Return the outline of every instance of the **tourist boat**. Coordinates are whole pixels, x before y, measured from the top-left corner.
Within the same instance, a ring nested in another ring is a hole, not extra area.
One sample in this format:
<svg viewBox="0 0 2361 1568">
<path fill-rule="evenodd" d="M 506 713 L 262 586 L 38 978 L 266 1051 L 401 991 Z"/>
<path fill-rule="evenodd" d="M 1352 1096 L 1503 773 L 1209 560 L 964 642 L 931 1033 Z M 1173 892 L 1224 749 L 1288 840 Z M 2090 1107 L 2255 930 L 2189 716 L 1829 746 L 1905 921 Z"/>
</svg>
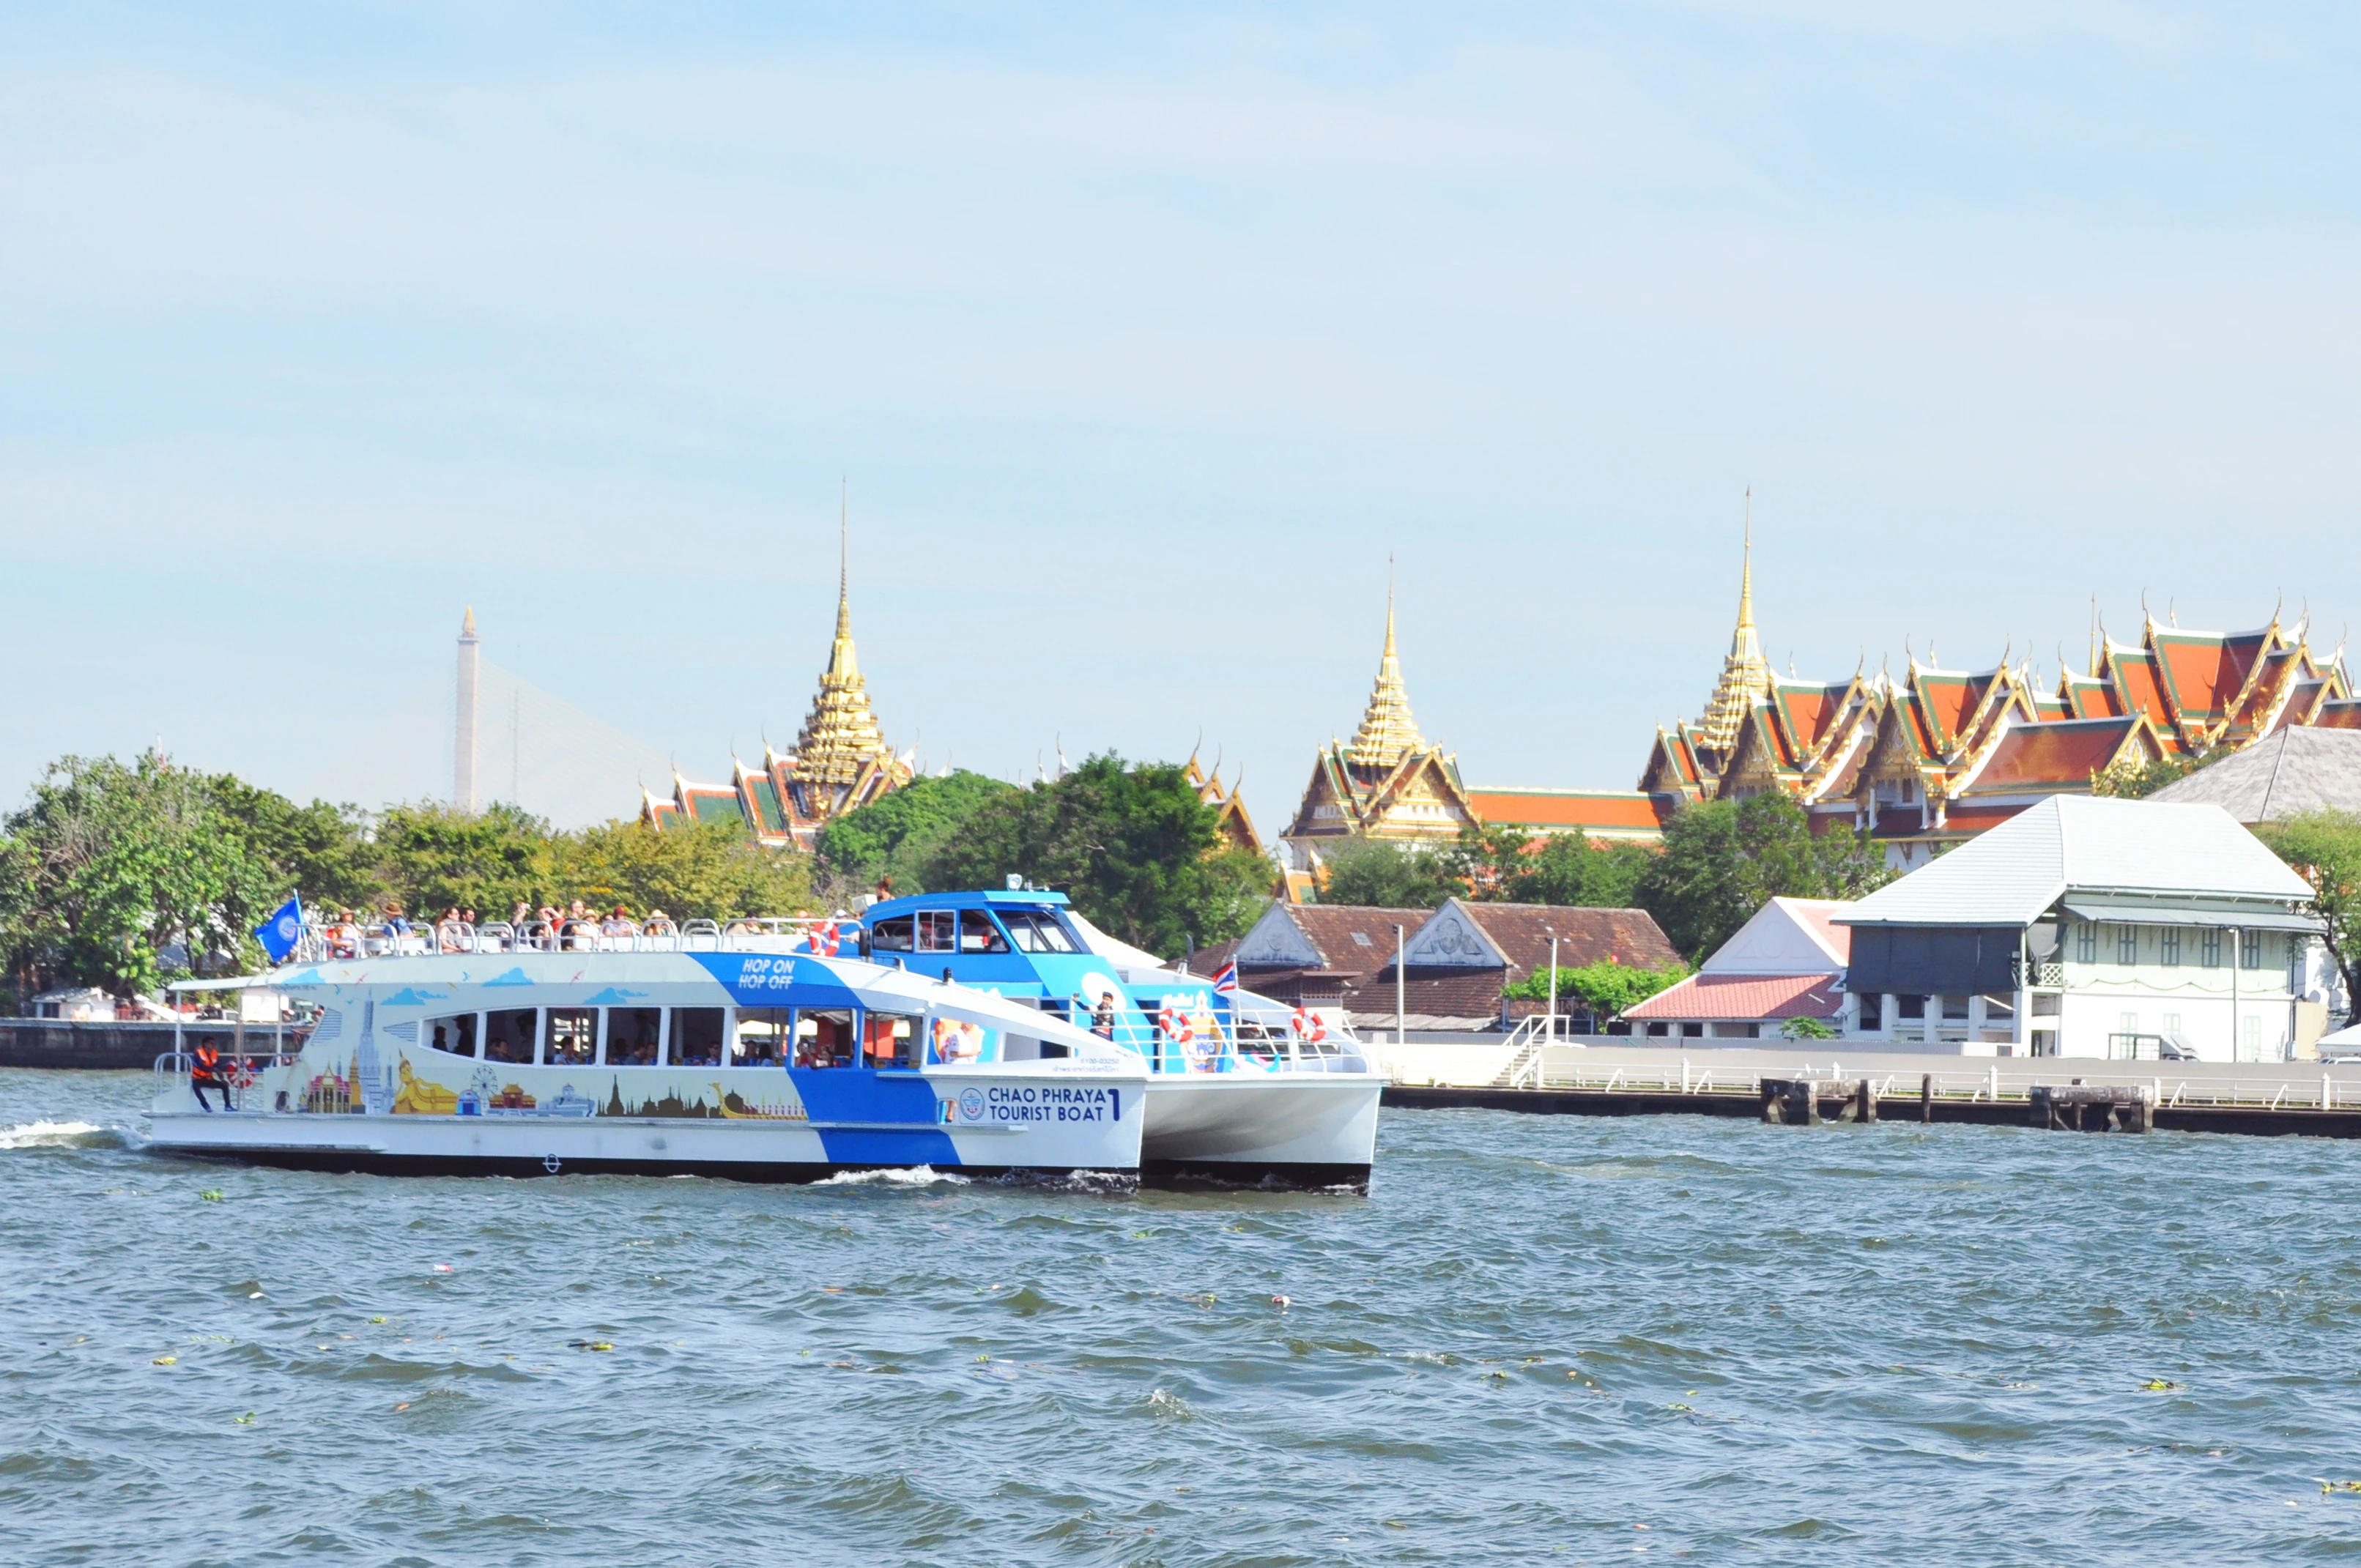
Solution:
<svg viewBox="0 0 2361 1568">
<path fill-rule="evenodd" d="M 172 1054 L 159 1061 L 148 1146 L 161 1152 L 305 1168 L 428 1174 L 701 1174 L 752 1180 L 804 1181 L 851 1171 L 920 1167 L 971 1175 L 1137 1173 L 1150 1065 L 1138 1054 L 1026 1003 L 839 951 L 833 926 L 765 920 L 609 936 L 586 926 L 561 931 L 447 926 L 423 935 L 362 938 L 305 930 L 291 960 L 267 974 L 184 984 L 181 990 L 271 989 L 317 1014 L 292 1049 L 234 1054 L 234 1111 L 201 1109 L 189 1073 L 199 1025 L 183 1025 Z"/>
<path fill-rule="evenodd" d="M 1195 976 L 1105 936 L 1072 909 L 1065 894 L 1027 888 L 1019 882 L 1004 890 L 920 894 L 878 902 L 862 914 L 861 948 L 873 962 L 903 964 L 914 972 L 997 994 L 1115 1044 L 1148 1068 L 1140 1169 L 1146 1179 L 1367 1190 L 1383 1078 L 1346 1029 L 1310 1013 L 1236 988 L 1234 974 Z"/>
</svg>

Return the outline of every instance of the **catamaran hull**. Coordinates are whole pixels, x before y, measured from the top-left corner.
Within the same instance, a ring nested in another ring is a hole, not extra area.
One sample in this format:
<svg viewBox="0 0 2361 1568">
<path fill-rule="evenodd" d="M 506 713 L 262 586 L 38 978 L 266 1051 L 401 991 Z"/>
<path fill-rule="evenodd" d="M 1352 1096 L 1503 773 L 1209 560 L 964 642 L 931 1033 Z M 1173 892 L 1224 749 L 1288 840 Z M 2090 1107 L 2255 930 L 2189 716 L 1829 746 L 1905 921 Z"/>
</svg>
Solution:
<svg viewBox="0 0 2361 1568">
<path fill-rule="evenodd" d="M 402 1174 L 537 1176 L 565 1174 L 701 1175 L 760 1182 L 808 1182 L 841 1173 L 923 1167 L 965 1175 L 1105 1173 L 1136 1176 L 1144 1117 L 1137 1081 L 1104 1086 L 1069 1080 L 1056 1085 L 1063 1101 L 1088 1101 L 1088 1115 L 1040 1105 L 1044 1085 L 983 1080 L 966 1075 L 939 1085 L 946 1120 L 939 1123 L 832 1123 L 775 1118 L 704 1119 L 589 1115 L 286 1114 L 155 1110 L 147 1146 L 150 1152 L 291 1168 Z M 981 1119 L 960 1125 L 963 1101 Z"/>
<path fill-rule="evenodd" d="M 1378 1114 L 1384 1080 L 1373 1074 L 1279 1074 L 1219 1073 L 1152 1077 L 1146 1091 L 1147 1116 L 1139 1168 L 1143 1181 L 1302 1188 L 1346 1188 L 1366 1193 L 1373 1164 Z"/>
</svg>

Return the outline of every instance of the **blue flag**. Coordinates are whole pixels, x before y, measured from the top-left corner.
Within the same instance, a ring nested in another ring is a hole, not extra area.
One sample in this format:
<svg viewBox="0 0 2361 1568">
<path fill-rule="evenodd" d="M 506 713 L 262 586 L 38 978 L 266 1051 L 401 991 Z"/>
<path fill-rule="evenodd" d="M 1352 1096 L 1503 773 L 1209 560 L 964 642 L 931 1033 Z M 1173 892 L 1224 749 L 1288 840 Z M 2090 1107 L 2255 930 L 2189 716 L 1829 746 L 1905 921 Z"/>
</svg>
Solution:
<svg viewBox="0 0 2361 1568">
<path fill-rule="evenodd" d="M 283 962 L 298 943 L 302 929 L 302 913 L 299 897 L 293 897 L 253 931 L 273 964 Z"/>
</svg>

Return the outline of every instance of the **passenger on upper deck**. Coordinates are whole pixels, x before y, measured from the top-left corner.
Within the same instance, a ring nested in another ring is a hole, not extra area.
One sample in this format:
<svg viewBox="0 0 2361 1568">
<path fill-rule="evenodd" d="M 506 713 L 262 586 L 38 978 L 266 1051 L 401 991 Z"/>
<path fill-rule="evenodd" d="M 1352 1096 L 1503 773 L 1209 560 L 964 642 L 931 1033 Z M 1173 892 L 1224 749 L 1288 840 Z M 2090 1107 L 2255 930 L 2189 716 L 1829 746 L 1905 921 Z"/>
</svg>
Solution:
<svg viewBox="0 0 2361 1568">
<path fill-rule="evenodd" d="M 1102 1038 L 1114 1039 L 1117 1012 L 1115 992 L 1104 991 L 1093 1014 L 1092 1032 Z"/>
<path fill-rule="evenodd" d="M 387 934 L 394 936 L 406 936 L 411 934 L 412 928 L 399 903 L 390 902 L 384 905 L 384 925 Z"/>
<path fill-rule="evenodd" d="M 626 906 L 619 903 L 609 916 L 599 924 L 600 934 L 609 937 L 631 937 L 639 934 L 639 929 L 630 917 Z"/>
</svg>

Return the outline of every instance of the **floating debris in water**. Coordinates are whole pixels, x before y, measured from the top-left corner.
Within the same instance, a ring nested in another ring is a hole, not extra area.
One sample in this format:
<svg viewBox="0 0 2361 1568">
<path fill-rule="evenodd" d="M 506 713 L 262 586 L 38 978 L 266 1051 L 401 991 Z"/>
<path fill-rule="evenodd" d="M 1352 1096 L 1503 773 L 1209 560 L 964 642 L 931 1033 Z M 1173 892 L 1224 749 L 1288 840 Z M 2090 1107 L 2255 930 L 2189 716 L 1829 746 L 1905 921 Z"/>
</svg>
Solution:
<svg viewBox="0 0 2361 1568">
<path fill-rule="evenodd" d="M 170 1366 L 175 1365 L 177 1361 L 177 1355 L 166 1354 L 152 1359 L 151 1365 L 160 1366 Z"/>
<path fill-rule="evenodd" d="M 397 1404 L 393 1409 L 396 1413 L 408 1410 L 412 1407 L 410 1402 L 405 1401 Z"/>
<path fill-rule="evenodd" d="M 614 1343 L 601 1340 L 577 1339 L 568 1342 L 569 1347 L 596 1352 L 609 1352 L 615 1349 Z"/>
<path fill-rule="evenodd" d="M 2186 1386 L 2179 1382 L 2158 1378 L 2151 1378 L 2141 1385 L 2143 1391 L 2181 1391 Z"/>
<path fill-rule="evenodd" d="M 1291 1305 L 1291 1300 L 1290 1297 L 1284 1294 L 1273 1294 L 1270 1299 L 1270 1303 L 1275 1307 L 1284 1310 Z"/>
<path fill-rule="evenodd" d="M 198 1197 L 204 1201 L 216 1202 L 225 1201 L 225 1194 L 223 1190 L 218 1189 L 202 1190 Z"/>
<path fill-rule="evenodd" d="M 454 1266 L 447 1263 L 438 1263 L 434 1266 L 434 1273 L 449 1273 L 454 1272 Z"/>
<path fill-rule="evenodd" d="M 2361 1494 L 2361 1481 L 2351 1480 L 2340 1481 L 2331 1481 L 2323 1479 L 2321 1483 L 2323 1495 L 2327 1495 L 2339 1493 L 2351 1494 Z"/>
<path fill-rule="evenodd" d="M 234 1418 L 234 1424 L 250 1425 L 255 1423 L 257 1418 L 255 1412 L 249 1411 Z"/>
<path fill-rule="evenodd" d="M 390 1317 L 383 1315 L 373 1316 L 368 1320 L 370 1324 L 380 1325 L 390 1322 Z"/>
</svg>

